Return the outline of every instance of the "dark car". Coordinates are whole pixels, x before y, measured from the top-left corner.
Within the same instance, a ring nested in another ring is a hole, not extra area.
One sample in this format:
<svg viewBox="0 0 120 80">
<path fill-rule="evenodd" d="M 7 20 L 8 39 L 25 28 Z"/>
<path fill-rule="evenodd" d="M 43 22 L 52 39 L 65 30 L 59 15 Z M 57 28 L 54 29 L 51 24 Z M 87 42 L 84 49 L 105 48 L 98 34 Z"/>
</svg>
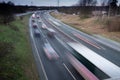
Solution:
<svg viewBox="0 0 120 80">
<path fill-rule="evenodd" d="M 34 30 L 34 34 L 36 37 L 40 37 L 40 33 L 38 29 L 36 29 Z"/>
<path fill-rule="evenodd" d="M 33 18 L 32 20 L 33 24 L 35 21 Z"/>
<path fill-rule="evenodd" d="M 33 23 L 33 25 L 32 25 L 35 30 L 37 27 L 37 23 Z"/>
<path fill-rule="evenodd" d="M 41 17 L 37 14 L 36 13 L 36 18 L 39 19 Z"/>
</svg>

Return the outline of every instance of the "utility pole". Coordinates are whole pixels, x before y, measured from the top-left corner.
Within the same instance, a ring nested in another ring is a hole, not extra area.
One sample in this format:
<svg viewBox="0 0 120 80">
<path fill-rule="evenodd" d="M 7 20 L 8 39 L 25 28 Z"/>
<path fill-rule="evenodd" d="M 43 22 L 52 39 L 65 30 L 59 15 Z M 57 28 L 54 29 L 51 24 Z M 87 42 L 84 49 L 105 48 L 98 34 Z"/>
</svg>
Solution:
<svg viewBox="0 0 120 80">
<path fill-rule="evenodd" d="M 58 1 L 58 8 L 59 6 L 59 2 L 60 4 L 59 0 Z"/>
</svg>

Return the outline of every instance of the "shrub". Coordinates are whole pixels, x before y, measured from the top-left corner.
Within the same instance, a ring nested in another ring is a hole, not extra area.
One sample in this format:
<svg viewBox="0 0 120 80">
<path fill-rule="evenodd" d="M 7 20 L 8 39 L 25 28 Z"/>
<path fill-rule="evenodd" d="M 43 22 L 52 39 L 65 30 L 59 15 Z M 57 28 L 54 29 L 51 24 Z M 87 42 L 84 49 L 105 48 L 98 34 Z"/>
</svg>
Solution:
<svg viewBox="0 0 120 80">
<path fill-rule="evenodd" d="M 12 64 L 11 62 L 7 61 L 7 62 L 0 64 L 0 80 L 15 80 L 20 79 L 21 76 L 22 78 L 22 72 L 20 71 L 22 71 L 19 66 L 15 65 L 17 64 Z"/>
<path fill-rule="evenodd" d="M 12 30 L 17 31 L 19 31 L 19 28 L 17 26 L 10 24 L 9 25 L 9 26 Z"/>
<path fill-rule="evenodd" d="M 14 48 L 13 44 L 10 42 L 4 42 L 0 41 L 0 58 L 5 56 L 6 55 L 10 53 L 12 53 L 12 52 Z"/>
</svg>

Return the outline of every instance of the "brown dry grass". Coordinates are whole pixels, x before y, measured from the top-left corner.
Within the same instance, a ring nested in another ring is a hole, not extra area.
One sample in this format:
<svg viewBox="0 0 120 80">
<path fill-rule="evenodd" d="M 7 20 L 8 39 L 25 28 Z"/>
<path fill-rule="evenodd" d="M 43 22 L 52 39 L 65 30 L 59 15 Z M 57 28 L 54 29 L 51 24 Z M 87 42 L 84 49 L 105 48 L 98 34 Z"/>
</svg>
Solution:
<svg viewBox="0 0 120 80">
<path fill-rule="evenodd" d="M 106 23 L 107 19 L 104 19 L 95 17 L 83 19 L 79 19 L 81 18 L 77 15 L 64 14 L 60 13 L 53 13 L 55 12 L 51 13 L 51 15 L 57 18 L 63 22 L 69 25 L 73 26 L 73 27 L 85 32 L 91 34 L 96 34 L 101 35 L 106 37 L 120 42 L 120 31 L 114 32 L 109 32 L 108 28 L 107 30 L 108 25 L 106 25 Z M 120 26 L 120 23 L 116 23 L 119 24 Z"/>
</svg>

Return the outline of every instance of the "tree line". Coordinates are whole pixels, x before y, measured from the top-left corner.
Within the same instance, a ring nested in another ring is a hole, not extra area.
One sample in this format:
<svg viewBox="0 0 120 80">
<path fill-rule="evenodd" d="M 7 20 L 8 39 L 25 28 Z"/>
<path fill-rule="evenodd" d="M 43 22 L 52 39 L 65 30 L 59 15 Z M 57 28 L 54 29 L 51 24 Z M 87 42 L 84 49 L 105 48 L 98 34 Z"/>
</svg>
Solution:
<svg viewBox="0 0 120 80">
<path fill-rule="evenodd" d="M 65 11 L 62 7 L 62 10 L 60 8 L 61 12 L 63 10 L 64 11 L 69 12 L 73 11 L 71 12 L 75 13 L 73 12 L 77 13 L 75 12 L 81 13 L 80 16 L 81 14 L 85 15 L 89 15 L 93 12 L 91 11 L 106 11 L 108 16 L 114 16 L 120 14 L 120 4 L 119 6 L 117 5 L 118 1 L 119 0 L 101 0 L 101 4 L 98 5 L 98 1 L 96 0 L 79 0 L 77 4 L 73 5 L 71 8 L 69 7 L 68 11 L 66 11 L 66 8 Z"/>
<path fill-rule="evenodd" d="M 61 6 L 57 7 L 49 6 L 51 7 L 39 6 L 19 6 L 13 5 L 15 4 L 10 1 L 6 3 L 5 2 L 1 2 L 0 5 L 0 23 L 2 23 L 6 24 L 13 20 L 14 20 L 14 14 L 18 13 L 22 13 L 27 11 L 30 10 L 30 11 L 35 10 L 46 10 L 57 9 L 57 10 L 62 12 L 69 13 L 73 14 L 73 13 L 82 15 L 87 16 L 91 15 L 93 11 L 106 11 L 107 13 L 107 15 L 112 16 L 120 14 L 120 6 L 117 5 L 118 1 L 119 0 L 101 0 L 101 6 L 96 6 L 98 2 L 96 1 L 98 0 L 79 0 L 78 3 L 72 6 L 68 7 Z"/>
<path fill-rule="evenodd" d="M 14 15 L 17 13 L 21 13 L 26 12 L 27 9 L 26 6 L 15 6 L 14 3 L 13 3 L 10 1 L 6 3 L 5 2 L 1 2 L 0 5 L 0 23 L 7 24 L 12 21 L 14 20 Z"/>
</svg>

